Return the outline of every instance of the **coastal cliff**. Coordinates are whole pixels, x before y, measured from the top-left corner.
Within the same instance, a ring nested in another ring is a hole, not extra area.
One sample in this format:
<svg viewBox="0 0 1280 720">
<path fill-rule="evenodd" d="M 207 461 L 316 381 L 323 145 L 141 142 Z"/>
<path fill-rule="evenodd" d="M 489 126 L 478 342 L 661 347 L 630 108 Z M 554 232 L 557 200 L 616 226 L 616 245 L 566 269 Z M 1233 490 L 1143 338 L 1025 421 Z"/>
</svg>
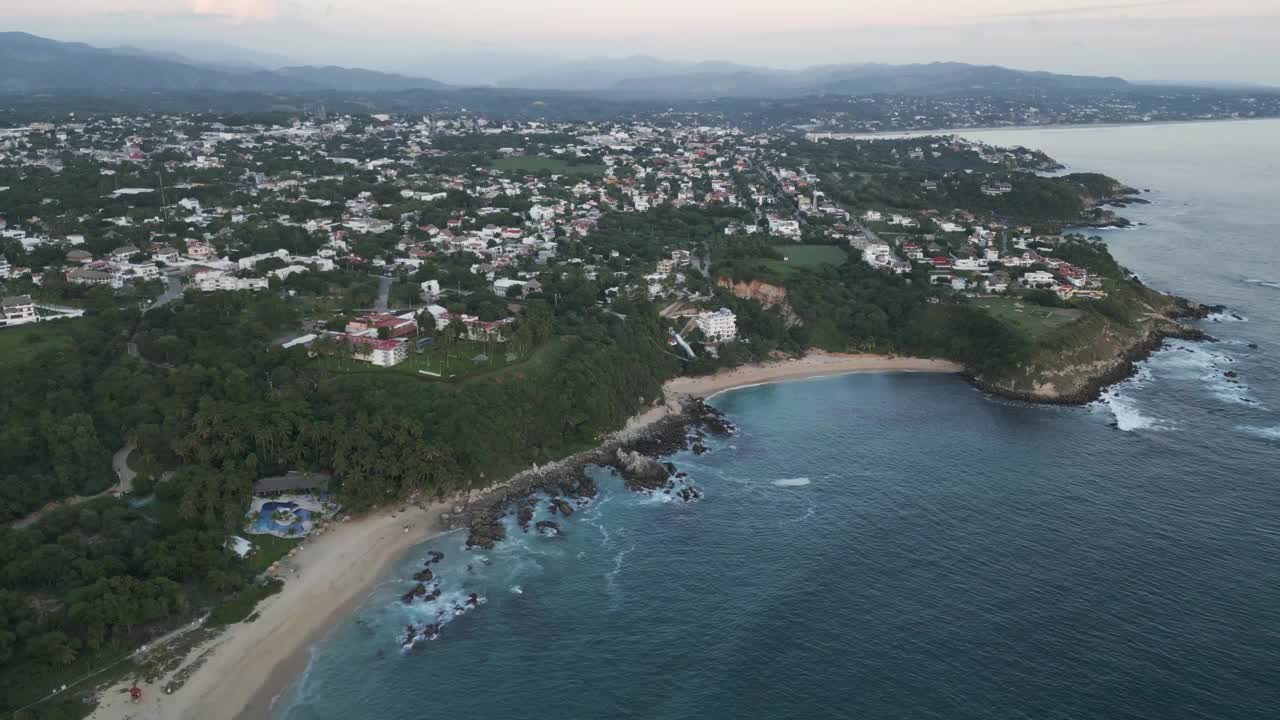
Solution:
<svg viewBox="0 0 1280 720">
<path fill-rule="evenodd" d="M 1138 317 L 1130 323 L 1096 314 L 1077 321 L 1069 333 L 1040 345 L 1028 361 L 996 377 L 986 377 L 971 373 L 968 378 L 976 387 L 1000 396 L 1035 403 L 1077 405 L 1095 401 L 1108 386 L 1132 376 L 1136 371 L 1136 365 L 1161 347 L 1166 339 L 1213 340 L 1206 333 L 1182 320 L 1203 318 L 1214 309 L 1184 299 L 1147 291 L 1146 299 L 1137 306 Z"/>
<path fill-rule="evenodd" d="M 800 325 L 802 321 L 789 302 L 787 289 L 780 285 L 771 284 L 757 279 L 736 281 L 728 277 L 720 277 L 717 284 L 721 287 L 727 289 L 739 298 L 756 302 L 765 310 L 778 307 L 787 326 Z"/>
</svg>

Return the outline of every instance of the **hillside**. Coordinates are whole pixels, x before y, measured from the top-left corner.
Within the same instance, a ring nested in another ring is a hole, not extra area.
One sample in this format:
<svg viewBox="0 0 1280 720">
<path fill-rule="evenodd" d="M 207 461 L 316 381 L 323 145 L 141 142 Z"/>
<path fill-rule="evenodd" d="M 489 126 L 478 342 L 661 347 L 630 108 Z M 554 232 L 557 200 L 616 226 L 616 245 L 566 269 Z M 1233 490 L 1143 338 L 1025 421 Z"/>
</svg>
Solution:
<svg viewBox="0 0 1280 720">
<path fill-rule="evenodd" d="M 139 52 L 131 48 L 103 49 L 80 43 L 66 43 L 19 32 L 0 33 L 0 91 L 24 92 L 92 90 L 98 92 L 174 91 L 178 92 L 201 91 L 236 92 L 323 91 L 370 92 L 444 88 L 443 84 L 436 81 L 368 70 L 336 67 L 293 67 L 275 71 L 216 68 L 182 62 L 181 57 Z"/>
</svg>

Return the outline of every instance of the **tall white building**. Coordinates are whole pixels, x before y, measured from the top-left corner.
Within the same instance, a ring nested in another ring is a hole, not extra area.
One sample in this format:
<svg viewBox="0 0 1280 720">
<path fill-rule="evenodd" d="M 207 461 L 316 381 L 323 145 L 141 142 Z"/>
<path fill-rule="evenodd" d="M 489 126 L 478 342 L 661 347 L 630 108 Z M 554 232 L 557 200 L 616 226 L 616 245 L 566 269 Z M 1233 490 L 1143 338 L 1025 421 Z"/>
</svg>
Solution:
<svg viewBox="0 0 1280 720">
<path fill-rule="evenodd" d="M 725 307 L 715 312 L 703 312 L 696 317 L 695 323 L 698 328 L 708 340 L 715 342 L 721 342 L 734 339 L 736 335 L 736 315 Z"/>
</svg>

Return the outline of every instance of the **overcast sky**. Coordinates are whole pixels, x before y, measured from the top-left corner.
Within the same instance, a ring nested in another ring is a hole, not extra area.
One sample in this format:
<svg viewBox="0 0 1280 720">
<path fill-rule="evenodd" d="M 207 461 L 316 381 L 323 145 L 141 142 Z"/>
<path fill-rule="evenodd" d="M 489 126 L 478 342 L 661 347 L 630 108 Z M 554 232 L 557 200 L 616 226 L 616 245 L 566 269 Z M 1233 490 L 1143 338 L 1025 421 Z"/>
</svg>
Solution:
<svg viewBox="0 0 1280 720">
<path fill-rule="evenodd" d="M 510 76 L 543 59 L 646 54 L 677 60 L 722 60 L 779 67 L 799 67 L 812 64 L 875 61 L 899 63 L 952 60 L 1075 73 L 1117 75 L 1133 80 L 1254 82 L 1280 85 L 1280 0 L 897 0 L 591 0 L 0 0 L 0 27 L 95 44 L 133 44 L 207 56 L 234 46 L 252 51 L 241 56 L 246 60 L 353 65 L 433 76 L 450 81 L 494 81 L 504 76 L 501 65 L 512 66 Z"/>
</svg>

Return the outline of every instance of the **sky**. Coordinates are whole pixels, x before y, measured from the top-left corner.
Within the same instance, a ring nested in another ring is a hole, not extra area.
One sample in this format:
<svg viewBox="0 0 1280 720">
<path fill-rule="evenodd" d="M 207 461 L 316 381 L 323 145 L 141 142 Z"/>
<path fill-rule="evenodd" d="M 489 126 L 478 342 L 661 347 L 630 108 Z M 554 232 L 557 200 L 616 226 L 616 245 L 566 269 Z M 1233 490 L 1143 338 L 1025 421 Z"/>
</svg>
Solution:
<svg viewBox="0 0 1280 720">
<path fill-rule="evenodd" d="M 198 59 L 233 59 L 260 64 L 337 64 L 424 75 L 451 82 L 492 83 L 557 60 L 644 54 L 680 61 L 718 60 L 786 68 L 835 63 L 960 61 L 1093 75 L 1116 75 L 1137 81 L 1234 82 L 1280 85 L 1280 0 L 787 0 L 443 0 L 0 0 L 0 28 L 99 45 L 125 44 L 179 52 Z"/>
</svg>

